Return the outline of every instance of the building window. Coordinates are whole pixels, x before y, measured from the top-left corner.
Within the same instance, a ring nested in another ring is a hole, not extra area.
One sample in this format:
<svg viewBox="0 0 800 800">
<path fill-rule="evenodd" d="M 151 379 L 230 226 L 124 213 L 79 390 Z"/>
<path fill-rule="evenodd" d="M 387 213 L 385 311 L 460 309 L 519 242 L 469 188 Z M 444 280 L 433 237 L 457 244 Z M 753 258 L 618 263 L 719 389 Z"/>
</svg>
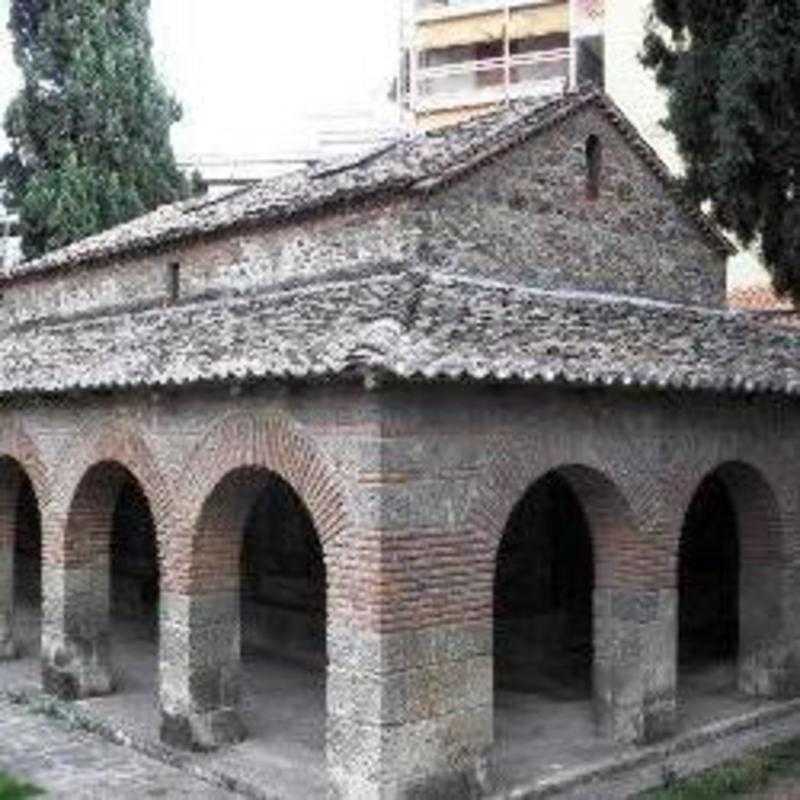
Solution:
<svg viewBox="0 0 800 800">
<path fill-rule="evenodd" d="M 180 291 L 180 264 L 176 262 L 169 264 L 168 277 L 168 299 L 171 304 L 176 303 L 179 297 Z"/>
<path fill-rule="evenodd" d="M 600 187 L 600 181 L 602 166 L 602 143 L 599 137 L 595 133 L 587 137 L 585 146 L 586 162 L 586 195 L 588 200 L 595 200 L 599 197 Z"/>
</svg>

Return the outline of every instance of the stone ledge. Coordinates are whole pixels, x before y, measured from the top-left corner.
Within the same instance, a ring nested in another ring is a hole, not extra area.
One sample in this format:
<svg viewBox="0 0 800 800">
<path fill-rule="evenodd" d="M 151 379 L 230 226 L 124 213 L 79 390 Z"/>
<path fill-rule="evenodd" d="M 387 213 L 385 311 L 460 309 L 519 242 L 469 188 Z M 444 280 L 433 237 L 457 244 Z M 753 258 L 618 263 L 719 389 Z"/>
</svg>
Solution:
<svg viewBox="0 0 800 800">
<path fill-rule="evenodd" d="M 487 796 L 487 800 L 539 800 L 545 798 L 564 800 L 619 800 L 676 779 L 684 778 L 756 750 L 800 735 L 800 699 L 771 704 L 756 711 L 708 724 L 660 744 L 630 750 L 627 754 L 562 771 L 549 777 L 504 789 Z M 187 755 L 153 740 L 134 735 L 72 703 L 55 699 L 32 686 L 26 686 L 15 689 L 0 690 L 0 703 L 29 706 L 31 711 L 53 717 L 74 728 L 88 731 L 118 745 L 128 747 L 160 762 L 176 768 L 210 785 L 231 791 L 253 800 L 293 800 L 288 796 L 278 795 L 218 769 L 208 768 L 192 763 Z"/>
<path fill-rule="evenodd" d="M 563 770 L 554 775 L 527 784 L 506 788 L 491 795 L 488 800 L 539 800 L 543 798 L 562 798 L 566 800 L 619 800 L 647 789 L 662 786 L 665 782 L 688 777 L 753 751 L 800 735 L 800 699 L 779 703 L 745 714 L 711 723 L 658 744 L 635 749 L 626 754 L 570 769 Z"/>
</svg>

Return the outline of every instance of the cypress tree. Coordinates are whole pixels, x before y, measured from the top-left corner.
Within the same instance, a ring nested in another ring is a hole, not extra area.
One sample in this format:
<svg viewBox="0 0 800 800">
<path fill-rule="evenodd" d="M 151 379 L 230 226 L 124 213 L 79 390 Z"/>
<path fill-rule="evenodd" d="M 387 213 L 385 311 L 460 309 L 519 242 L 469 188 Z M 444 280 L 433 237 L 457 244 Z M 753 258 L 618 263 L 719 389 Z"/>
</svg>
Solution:
<svg viewBox="0 0 800 800">
<path fill-rule="evenodd" d="M 716 221 L 736 234 L 745 246 L 757 241 L 778 296 L 788 296 L 800 306 L 800 0 L 655 0 L 642 55 L 644 65 L 655 70 L 657 82 L 668 91 L 668 115 L 664 126 L 675 135 L 678 147 L 687 164 L 685 188 L 698 203 L 709 201 Z"/>
<path fill-rule="evenodd" d="M 180 108 L 157 77 L 152 57 L 152 42 L 148 26 L 149 0 L 12 0 L 9 26 L 13 35 L 15 60 L 23 74 L 23 86 L 6 111 L 5 129 L 13 150 L 0 162 L 0 176 L 5 180 L 10 206 L 20 214 L 23 254 L 31 258 L 117 224 L 187 195 L 187 184 L 176 165 L 169 139 L 169 127 L 181 118 Z"/>
</svg>

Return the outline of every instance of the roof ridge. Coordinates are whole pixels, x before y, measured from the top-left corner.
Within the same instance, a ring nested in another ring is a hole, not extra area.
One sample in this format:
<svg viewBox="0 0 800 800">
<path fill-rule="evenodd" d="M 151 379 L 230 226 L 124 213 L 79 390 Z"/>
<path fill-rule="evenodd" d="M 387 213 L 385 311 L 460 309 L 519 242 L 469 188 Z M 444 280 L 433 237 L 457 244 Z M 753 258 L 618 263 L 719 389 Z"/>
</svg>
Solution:
<svg viewBox="0 0 800 800">
<path fill-rule="evenodd" d="M 181 201 L 167 205 L 103 232 L 0 272 L 0 283 L 59 268 L 94 263 L 169 246 L 196 237 L 211 236 L 243 226 L 282 224 L 301 214 L 339 207 L 349 202 L 367 202 L 377 197 L 430 192 L 445 186 L 595 102 L 647 166 L 667 188 L 673 201 L 686 213 L 719 252 L 727 256 L 736 251 L 715 225 L 679 191 L 666 165 L 606 93 L 594 84 L 585 84 L 574 91 L 527 100 L 516 100 L 496 111 L 450 127 L 444 135 L 399 138 L 372 151 L 320 170 L 296 170 L 200 203 Z"/>
</svg>

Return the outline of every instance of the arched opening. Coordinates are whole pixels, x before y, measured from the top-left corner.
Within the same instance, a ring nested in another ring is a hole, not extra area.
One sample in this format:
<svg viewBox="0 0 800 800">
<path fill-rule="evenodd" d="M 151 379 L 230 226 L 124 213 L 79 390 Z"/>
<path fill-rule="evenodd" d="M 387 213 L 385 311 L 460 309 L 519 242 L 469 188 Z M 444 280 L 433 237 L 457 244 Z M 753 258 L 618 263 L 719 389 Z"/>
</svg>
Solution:
<svg viewBox="0 0 800 800">
<path fill-rule="evenodd" d="M 747 709 L 754 701 L 747 701 L 744 695 L 771 696 L 787 693 L 787 678 L 791 673 L 791 655 L 784 646 L 784 614 L 781 598 L 781 527 L 777 502 L 767 482 L 756 469 L 740 462 L 727 462 L 706 475 L 699 484 L 686 510 L 679 543 L 678 558 L 678 687 L 683 723 L 697 721 Z"/>
<path fill-rule="evenodd" d="M 548 726 L 557 719 L 590 740 L 594 735 L 593 691 L 593 593 L 595 581 L 592 537 L 585 507 L 566 469 L 547 473 L 529 487 L 510 513 L 498 548 L 494 584 L 494 694 L 496 759 L 499 771 L 510 781 L 524 779 L 532 759 L 547 759 Z M 569 758 L 568 752 L 558 758 Z"/>
<path fill-rule="evenodd" d="M 311 518 L 302 501 L 287 482 L 272 475 L 253 503 L 244 524 L 241 569 L 242 656 L 245 662 L 266 656 L 296 662 L 323 671 L 326 663 L 325 619 L 326 607 L 326 575 L 322 549 Z"/>
<path fill-rule="evenodd" d="M 136 477 L 121 463 L 105 460 L 90 467 L 80 480 L 69 507 L 64 540 L 63 567 L 47 587 L 57 602 L 50 604 L 55 613 L 46 619 L 44 636 L 43 681 L 46 689 L 70 700 L 114 693 L 114 697 L 101 700 L 105 712 L 127 724 L 138 718 L 150 723 L 157 708 L 158 663 L 159 575 L 156 527 L 148 498 Z M 142 699 L 138 703 L 120 697 L 134 694 Z"/>
<path fill-rule="evenodd" d="M 17 461 L 6 457 L 0 459 L 0 657 L 16 656 L 36 660 L 40 650 L 41 604 L 41 572 L 42 540 L 40 510 L 34 487 L 27 473 Z"/>
<path fill-rule="evenodd" d="M 142 487 L 131 474 L 121 476 L 111 518 L 110 555 L 110 607 L 116 690 L 122 692 L 140 691 L 153 699 L 157 694 L 158 629 L 159 611 L 159 576 L 156 529 L 150 506 Z"/>
<path fill-rule="evenodd" d="M 498 547 L 494 586 L 495 764 L 508 781 L 527 780 L 531 763 L 578 766 L 590 751 L 600 758 L 612 754 L 615 741 L 644 742 L 657 738 L 670 724 L 674 708 L 674 680 L 669 670 L 674 662 L 667 635 L 674 630 L 674 593 L 668 586 L 663 549 L 639 532 L 632 510 L 621 491 L 598 470 L 573 463 L 547 472 L 527 488 L 509 515 Z"/>
<path fill-rule="evenodd" d="M 322 787 L 325 783 L 326 625 L 326 573 L 321 544 L 312 519 L 302 500 L 288 483 L 272 472 L 262 476 L 263 483 L 253 501 L 244 523 L 240 562 L 241 655 L 243 675 L 243 722 L 252 739 L 259 739 L 265 749 L 265 759 L 277 764 L 288 756 L 286 763 L 302 764 L 309 774 L 303 778 Z"/>
<path fill-rule="evenodd" d="M 495 628 L 494 650 L 496 684 L 499 689 L 546 694 L 554 698 L 587 699 L 591 698 L 592 642 L 592 597 L 594 582 L 591 537 L 586 517 L 577 496 L 565 478 L 553 471 L 535 483 L 515 507 L 506 526 L 497 556 L 494 602 Z"/>
<path fill-rule="evenodd" d="M 739 627 L 739 535 L 736 514 L 728 489 L 718 474 L 711 474 L 701 482 L 686 513 L 679 550 L 679 668 L 682 677 L 715 665 L 728 663 L 735 664 L 738 652 Z"/>
<path fill-rule="evenodd" d="M 185 615 L 180 640 L 190 642 L 186 658 L 162 684 L 162 739 L 174 745 L 206 749 L 248 738 L 238 751 L 246 762 L 250 777 L 291 793 L 324 794 L 327 779 L 325 765 L 326 650 L 326 570 L 316 528 L 305 503 L 285 479 L 265 468 L 244 467 L 231 471 L 217 483 L 202 505 L 192 544 L 190 603 L 203 612 Z"/>
<path fill-rule="evenodd" d="M 22 473 L 17 496 L 14 541 L 14 608 L 15 638 L 19 656 L 38 658 L 41 637 L 42 563 L 42 536 L 40 511 L 32 483 L 26 474 Z"/>
</svg>

